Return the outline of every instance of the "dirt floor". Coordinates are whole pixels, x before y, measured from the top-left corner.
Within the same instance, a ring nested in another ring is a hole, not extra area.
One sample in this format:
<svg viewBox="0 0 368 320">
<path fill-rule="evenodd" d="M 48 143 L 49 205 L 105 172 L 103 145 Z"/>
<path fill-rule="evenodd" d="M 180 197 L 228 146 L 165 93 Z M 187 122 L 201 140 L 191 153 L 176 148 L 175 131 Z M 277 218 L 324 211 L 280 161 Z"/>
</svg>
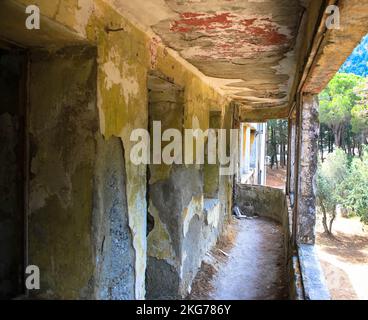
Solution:
<svg viewBox="0 0 368 320">
<path fill-rule="evenodd" d="M 275 166 L 272 170 L 268 165 L 267 168 L 266 185 L 272 187 L 282 189 L 284 189 L 286 184 L 286 168 L 282 169 L 280 166 L 277 170 Z"/>
<path fill-rule="evenodd" d="M 321 265 L 325 275 L 332 299 L 344 299 L 348 300 L 353 299 L 368 299 L 368 226 L 361 223 L 358 218 L 346 218 L 338 216 L 333 227 L 333 237 L 326 236 L 319 220 L 317 224 L 317 250 Z"/>
<path fill-rule="evenodd" d="M 283 236 L 281 228 L 278 224 L 268 219 L 258 217 L 239 220 L 233 218 L 225 237 L 220 239 L 219 243 L 207 256 L 192 285 L 192 291 L 188 299 L 223 300 L 262 300 L 287 299 L 288 293 L 283 245 Z"/>
</svg>

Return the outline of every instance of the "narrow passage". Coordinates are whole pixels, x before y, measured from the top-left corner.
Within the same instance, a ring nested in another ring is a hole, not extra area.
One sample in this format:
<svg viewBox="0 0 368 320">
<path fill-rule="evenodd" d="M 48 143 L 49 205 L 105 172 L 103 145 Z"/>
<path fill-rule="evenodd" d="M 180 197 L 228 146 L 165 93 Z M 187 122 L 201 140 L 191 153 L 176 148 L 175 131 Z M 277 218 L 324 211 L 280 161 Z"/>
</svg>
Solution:
<svg viewBox="0 0 368 320">
<path fill-rule="evenodd" d="M 242 300 L 271 300 L 288 298 L 288 290 L 286 278 L 282 228 L 279 224 L 266 218 L 257 217 L 239 220 L 234 218 L 233 222 L 229 227 L 225 236 L 211 252 L 203 263 L 193 283 L 189 299 Z"/>
</svg>

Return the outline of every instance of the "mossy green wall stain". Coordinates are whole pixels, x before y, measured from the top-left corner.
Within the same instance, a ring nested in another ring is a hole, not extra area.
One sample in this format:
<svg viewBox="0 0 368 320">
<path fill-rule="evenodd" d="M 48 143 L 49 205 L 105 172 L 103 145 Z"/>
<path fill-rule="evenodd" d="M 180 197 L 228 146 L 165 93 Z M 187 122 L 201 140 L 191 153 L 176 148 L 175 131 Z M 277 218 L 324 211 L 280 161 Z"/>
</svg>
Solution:
<svg viewBox="0 0 368 320">
<path fill-rule="evenodd" d="M 92 187 L 91 177 L 93 170 L 91 166 L 81 165 L 72 177 L 73 192 L 71 201 L 66 208 L 56 195 L 49 197 L 42 208 L 32 213 L 29 219 L 29 248 L 30 264 L 36 264 L 40 269 L 41 291 L 36 294 L 46 298 L 74 299 L 85 298 L 92 298 L 92 289 L 91 276 L 93 272 L 93 264 L 91 235 Z"/>
</svg>

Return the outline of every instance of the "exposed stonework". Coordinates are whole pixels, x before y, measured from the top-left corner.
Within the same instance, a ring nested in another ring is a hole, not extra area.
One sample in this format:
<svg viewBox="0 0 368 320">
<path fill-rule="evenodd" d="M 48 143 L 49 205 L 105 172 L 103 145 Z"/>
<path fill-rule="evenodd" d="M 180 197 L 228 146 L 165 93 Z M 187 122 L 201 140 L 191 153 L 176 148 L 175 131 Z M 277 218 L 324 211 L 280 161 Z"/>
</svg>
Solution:
<svg viewBox="0 0 368 320">
<path fill-rule="evenodd" d="M 134 251 L 131 231 L 128 222 L 128 211 L 126 191 L 126 177 L 124 156 L 124 152 L 121 140 L 116 137 L 112 137 L 106 141 L 101 136 L 97 141 L 97 150 L 94 183 L 95 188 L 94 193 L 93 225 L 92 232 L 94 238 L 95 248 L 94 259 L 96 263 L 94 275 L 95 289 L 95 296 L 98 299 L 113 300 L 121 300 L 134 299 L 135 295 L 135 251 Z"/>
</svg>

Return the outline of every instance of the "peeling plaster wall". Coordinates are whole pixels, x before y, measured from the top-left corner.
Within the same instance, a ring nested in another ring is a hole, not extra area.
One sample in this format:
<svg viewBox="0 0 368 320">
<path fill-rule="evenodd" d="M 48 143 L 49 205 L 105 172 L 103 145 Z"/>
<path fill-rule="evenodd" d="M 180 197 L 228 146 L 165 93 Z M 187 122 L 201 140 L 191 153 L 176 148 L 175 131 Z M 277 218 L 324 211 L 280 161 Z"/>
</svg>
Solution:
<svg viewBox="0 0 368 320">
<path fill-rule="evenodd" d="M 179 298 L 185 296 L 190 280 L 186 280 L 188 273 L 197 271 L 185 262 L 187 254 L 186 247 L 191 246 L 190 241 L 194 241 L 197 245 L 191 248 L 190 260 L 195 262 L 199 259 L 197 250 L 199 246 L 196 237 L 200 236 L 201 223 L 198 219 L 202 212 L 203 191 L 202 180 L 202 171 L 194 165 L 179 165 L 151 164 L 149 168 L 149 184 L 148 189 L 149 211 L 154 220 L 153 229 L 148 235 L 148 255 L 146 277 L 147 299 L 160 299 Z M 183 132 L 184 120 L 186 105 L 184 101 L 184 90 L 158 74 L 148 77 L 149 101 L 149 122 L 151 126 L 153 121 L 161 121 L 162 131 L 172 128 Z M 163 148 L 169 143 L 162 143 Z M 151 127 L 151 137 L 153 137 L 153 131 Z M 153 153 L 152 144 L 151 145 L 151 153 Z"/>
<path fill-rule="evenodd" d="M 149 210 L 153 227 L 149 232 L 147 240 L 148 252 L 146 279 L 147 298 L 154 299 L 171 299 L 184 298 L 190 291 L 191 284 L 200 266 L 205 254 L 215 243 L 225 216 L 218 199 L 204 199 L 204 173 L 203 166 L 179 164 L 167 165 L 157 165 L 151 164 L 149 168 L 149 184 L 148 188 Z M 149 93 L 149 124 L 153 121 L 161 121 L 162 131 L 172 127 L 182 132 L 185 127 L 186 114 L 196 112 L 193 116 L 198 118 L 205 113 L 209 122 L 209 104 L 200 104 L 200 97 L 197 98 L 198 106 L 196 110 L 190 110 L 190 106 L 184 98 L 186 89 L 176 85 L 162 75 L 156 73 L 149 77 L 148 83 Z M 212 172 L 211 181 L 218 183 L 219 170 L 217 166 L 217 171 Z M 216 112 L 216 123 L 217 127 L 221 127 L 221 113 Z M 163 148 L 169 143 L 165 142 L 160 146 Z M 192 152 L 192 150 L 186 150 L 186 154 Z M 151 128 L 151 138 L 153 133 Z M 215 198 L 219 198 L 217 193 Z"/>
<path fill-rule="evenodd" d="M 92 224 L 93 194 L 93 176 L 96 148 L 95 137 L 98 131 L 98 121 L 96 103 L 96 79 L 95 49 L 71 48 L 52 53 L 45 51 L 34 51 L 31 56 L 29 121 L 30 125 L 30 164 L 29 229 L 29 262 L 38 266 L 41 271 L 41 289 L 37 294 L 45 298 L 75 299 L 82 298 L 93 298 L 93 241 L 91 232 Z"/>
<path fill-rule="evenodd" d="M 192 127 L 192 118 L 197 117 L 200 128 L 207 129 L 209 123 L 208 110 L 210 103 L 220 109 L 228 104 L 228 100 L 222 97 L 196 69 L 182 59 L 173 51 L 167 48 L 153 35 L 129 20 L 109 5 L 108 1 L 96 0 L 60 0 L 56 1 L 34 0 L 12 0 L 12 2 L 24 5 L 35 4 L 39 6 L 43 17 L 67 29 L 70 34 L 97 47 L 97 102 L 100 133 L 107 139 L 114 135 L 122 140 L 124 151 L 126 178 L 126 188 L 129 226 L 131 230 L 135 261 L 135 298 L 142 300 L 145 296 L 146 243 L 147 204 L 146 199 L 146 165 L 135 166 L 130 161 L 130 152 L 133 144 L 130 140 L 131 131 L 136 128 L 148 128 L 147 95 L 146 82 L 148 70 L 156 69 L 172 79 L 176 84 L 185 87 L 184 98 L 185 103 L 184 120 L 184 126 L 188 128 Z M 36 207 L 44 205 L 45 193 L 39 190 L 40 194 L 33 200 Z M 124 28 L 124 31 L 107 33 L 104 28 L 108 26 L 112 28 Z M 69 191 L 65 191 L 58 197 L 69 201 L 71 196 Z M 87 280 L 87 276 L 78 279 L 80 285 L 84 287 Z M 92 254 L 88 248 L 83 259 L 89 260 Z M 36 34 L 31 34 L 25 31 L 24 38 L 29 39 Z M 81 183 L 83 177 L 75 177 L 73 181 Z M 64 41 L 58 41 L 55 46 L 62 46 Z M 87 191 L 79 185 L 78 190 L 83 190 L 87 197 Z M 90 173 L 91 168 L 89 164 L 85 169 Z M 62 183 L 68 187 L 70 181 Z M 53 201 L 57 201 L 55 195 Z M 87 243 L 91 239 L 85 239 Z M 82 174 L 78 169 L 77 173 Z"/>
<path fill-rule="evenodd" d="M 34 51 L 31 56 L 30 103 L 31 167 L 29 229 L 29 258 L 31 263 L 41 267 L 41 290 L 38 295 L 44 298 L 77 299 L 135 299 L 135 256 L 131 231 L 128 224 L 128 210 L 126 192 L 126 177 L 124 155 L 121 139 L 112 136 L 106 141 L 98 131 L 98 113 L 96 101 L 96 48 L 74 47 L 51 52 L 46 50 Z"/>
<path fill-rule="evenodd" d="M 95 49 L 77 48 L 73 47 L 53 53 L 46 51 L 33 52 L 31 60 L 30 117 L 31 151 L 32 157 L 31 161 L 30 230 L 30 260 L 41 268 L 43 283 L 46 292 L 42 291 L 41 295 L 45 297 L 71 298 L 130 299 L 134 298 L 134 253 L 128 221 L 125 184 L 126 180 L 123 152 L 120 139 L 111 137 L 106 143 L 98 131 L 98 115 L 96 103 L 96 78 Z M 50 84 L 47 93 L 43 92 L 46 84 Z M 43 99 L 39 99 L 42 93 Z"/>
</svg>

